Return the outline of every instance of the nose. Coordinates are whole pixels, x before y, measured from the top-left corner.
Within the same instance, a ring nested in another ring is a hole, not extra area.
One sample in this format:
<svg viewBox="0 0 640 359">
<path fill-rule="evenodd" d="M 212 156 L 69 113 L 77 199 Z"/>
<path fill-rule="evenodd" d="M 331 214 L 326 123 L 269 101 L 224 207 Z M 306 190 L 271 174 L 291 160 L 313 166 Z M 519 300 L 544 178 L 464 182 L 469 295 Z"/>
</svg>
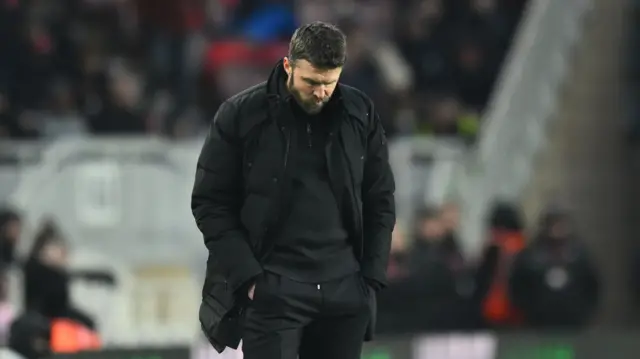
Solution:
<svg viewBox="0 0 640 359">
<path fill-rule="evenodd" d="M 320 85 L 315 88 L 313 93 L 316 98 L 323 101 L 326 96 L 326 86 L 324 85 Z"/>
</svg>

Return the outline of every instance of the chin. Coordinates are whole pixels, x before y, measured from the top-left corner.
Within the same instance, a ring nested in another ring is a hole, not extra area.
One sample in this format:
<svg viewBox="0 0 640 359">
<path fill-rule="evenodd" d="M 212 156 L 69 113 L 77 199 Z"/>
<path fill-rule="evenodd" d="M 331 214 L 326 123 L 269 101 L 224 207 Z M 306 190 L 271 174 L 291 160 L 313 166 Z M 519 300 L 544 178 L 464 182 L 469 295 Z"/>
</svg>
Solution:
<svg viewBox="0 0 640 359">
<path fill-rule="evenodd" d="M 321 112 L 324 106 L 316 106 L 314 105 L 313 107 L 309 106 L 310 107 L 306 107 L 306 112 L 308 112 L 310 114 L 317 114 Z"/>
</svg>

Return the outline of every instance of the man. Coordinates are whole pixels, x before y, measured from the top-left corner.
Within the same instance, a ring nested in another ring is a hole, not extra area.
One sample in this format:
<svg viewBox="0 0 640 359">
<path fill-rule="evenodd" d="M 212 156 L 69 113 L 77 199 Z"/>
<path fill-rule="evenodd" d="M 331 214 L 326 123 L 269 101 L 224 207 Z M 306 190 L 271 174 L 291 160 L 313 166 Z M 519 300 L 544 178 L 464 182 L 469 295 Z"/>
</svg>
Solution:
<svg viewBox="0 0 640 359">
<path fill-rule="evenodd" d="M 569 330 L 579 330 L 587 327 L 598 308 L 601 291 L 597 270 L 585 245 L 576 233 L 568 212 L 560 208 L 552 207 L 541 215 L 539 234 L 519 253 L 513 264 L 509 281 L 510 296 L 515 304 L 523 313 L 526 324 L 536 329 Z"/>
<path fill-rule="evenodd" d="M 358 90 L 338 83 L 346 57 L 346 37 L 340 30 L 326 23 L 316 22 L 298 28 L 291 39 L 288 57 L 277 64 L 266 82 L 245 90 L 224 102 L 215 116 L 199 159 L 192 199 L 192 210 L 209 252 L 200 318 L 203 330 L 214 347 L 220 352 L 227 346 L 236 348 L 241 337 L 245 359 L 307 359 L 311 358 L 358 359 L 367 327 L 372 328 L 375 311 L 375 292 L 386 285 L 385 275 L 395 218 L 393 177 L 388 161 L 387 143 L 383 129 L 370 99 Z"/>
</svg>

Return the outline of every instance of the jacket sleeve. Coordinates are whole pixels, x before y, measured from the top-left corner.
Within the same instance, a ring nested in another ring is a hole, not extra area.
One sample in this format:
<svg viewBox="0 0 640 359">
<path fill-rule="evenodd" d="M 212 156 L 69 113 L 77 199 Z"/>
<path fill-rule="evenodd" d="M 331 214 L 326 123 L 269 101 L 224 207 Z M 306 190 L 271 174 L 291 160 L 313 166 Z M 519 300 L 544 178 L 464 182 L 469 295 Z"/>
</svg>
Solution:
<svg viewBox="0 0 640 359">
<path fill-rule="evenodd" d="M 194 186 L 191 201 L 192 212 L 198 227 L 204 237 L 205 244 L 209 251 L 208 270 L 224 276 L 230 288 L 234 292 L 260 273 L 262 269 L 250 247 L 246 232 L 241 223 L 239 214 L 242 204 L 243 189 L 242 168 L 242 145 L 236 135 L 236 123 L 237 109 L 233 103 L 226 102 L 221 105 L 211 125 L 198 160 Z"/>
<path fill-rule="evenodd" d="M 395 183 L 389 162 L 389 156 L 386 136 L 379 117 L 371 107 L 369 115 L 371 116 L 371 127 L 368 137 L 364 168 L 362 188 L 362 197 L 364 238 L 363 259 L 361 265 L 362 274 L 366 279 L 375 281 L 381 286 L 386 286 L 387 282 L 386 276 L 392 233 L 396 219 L 394 194 L 395 190 Z"/>
</svg>

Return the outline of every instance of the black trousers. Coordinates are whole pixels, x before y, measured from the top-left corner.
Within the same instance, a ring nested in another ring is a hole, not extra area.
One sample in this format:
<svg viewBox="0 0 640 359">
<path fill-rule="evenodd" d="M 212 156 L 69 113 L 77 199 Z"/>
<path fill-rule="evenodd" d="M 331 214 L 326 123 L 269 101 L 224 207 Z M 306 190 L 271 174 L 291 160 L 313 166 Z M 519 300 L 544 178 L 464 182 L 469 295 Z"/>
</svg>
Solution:
<svg viewBox="0 0 640 359">
<path fill-rule="evenodd" d="M 324 283 L 300 283 L 267 271 L 257 282 L 253 300 L 246 309 L 243 336 L 243 346 L 244 359 L 360 359 L 364 337 L 370 318 L 368 301 L 369 289 L 359 274 L 355 274 L 336 280 Z"/>
</svg>

